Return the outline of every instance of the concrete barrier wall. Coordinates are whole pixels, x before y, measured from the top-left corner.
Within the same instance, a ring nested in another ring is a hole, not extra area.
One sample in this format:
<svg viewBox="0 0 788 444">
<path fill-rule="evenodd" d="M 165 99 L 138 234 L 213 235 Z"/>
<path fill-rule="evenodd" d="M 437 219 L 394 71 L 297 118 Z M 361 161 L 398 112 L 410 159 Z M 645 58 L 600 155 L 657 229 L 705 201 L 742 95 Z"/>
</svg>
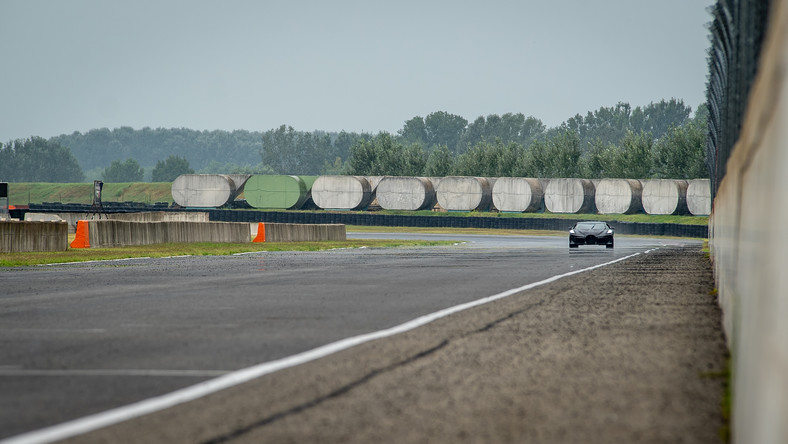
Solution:
<svg viewBox="0 0 788 444">
<path fill-rule="evenodd" d="M 68 246 L 68 226 L 66 222 L 60 221 L 47 221 L 43 222 L 25 221 L 0 221 L 0 252 L 4 253 L 19 252 L 32 252 L 65 251 Z"/>
<path fill-rule="evenodd" d="M 602 214 L 629 214 L 638 213 L 643 211 L 642 198 L 642 185 L 640 181 L 628 179 L 603 179 L 595 184 L 595 200 L 598 211 Z"/>
<path fill-rule="evenodd" d="M 563 178 L 551 179 L 547 185 L 544 196 L 546 209 L 554 213 L 596 213 L 596 208 L 594 199 L 595 189 L 593 182 L 587 179 Z"/>
<path fill-rule="evenodd" d="M 161 243 L 187 243 L 202 242 L 225 243 L 247 243 L 251 242 L 250 232 L 248 223 L 218 222 L 137 222 L 114 220 L 93 220 L 88 223 L 89 244 L 91 248 L 114 247 L 133 245 L 145 245 Z"/>
<path fill-rule="evenodd" d="M 373 195 L 372 188 L 367 178 L 360 176 L 320 176 L 315 181 L 312 187 L 312 198 L 314 202 L 319 208 L 326 209 L 354 210 L 366 208 L 373 199 Z"/>
<path fill-rule="evenodd" d="M 247 180 L 244 187 L 244 195 L 246 202 L 254 208 L 269 209 L 300 209 L 306 201 L 309 196 L 310 190 L 304 180 L 297 176 L 279 175 L 255 175 Z"/>
<path fill-rule="evenodd" d="M 689 213 L 687 205 L 687 193 L 688 183 L 684 180 L 661 179 L 643 180 L 642 199 L 642 203 L 645 210 L 648 214 L 665 215 L 685 215 Z"/>
<path fill-rule="evenodd" d="M 762 52 L 758 74 L 749 97 L 746 116 L 741 135 L 727 164 L 727 172 L 718 189 L 710 220 L 710 242 L 720 302 L 724 312 L 724 325 L 732 350 L 734 383 L 733 398 L 733 443 L 788 443 L 788 239 L 784 227 L 788 214 L 788 148 L 788 63 L 788 1 L 774 1 L 772 5 L 769 28 Z"/>
<path fill-rule="evenodd" d="M 343 241 L 347 239 L 346 232 L 346 226 L 343 224 L 299 224 L 277 223 L 265 223 L 266 242 L 307 242 L 330 241 Z"/>
<path fill-rule="evenodd" d="M 686 180 L 584 179 L 557 178 L 553 179 L 446 177 L 419 178 L 388 176 L 255 176 L 230 177 L 233 175 L 181 175 L 172 185 L 174 201 L 184 207 L 217 208 L 229 203 L 240 191 L 234 182 L 244 181 L 246 202 L 253 207 L 268 209 L 298 209 L 312 201 L 319 208 L 331 210 L 364 210 L 376 196 L 382 209 L 415 210 L 430 207 L 426 198 L 418 208 L 411 203 L 419 196 L 405 197 L 414 191 L 430 195 L 428 181 L 435 191 L 437 203 L 443 208 L 453 211 L 485 211 L 493 205 L 500 211 L 533 212 L 546 210 L 558 213 L 594 213 L 598 210 L 604 214 L 645 212 L 651 214 L 679 214 L 708 215 L 710 211 L 709 179 Z M 392 189 L 392 182 L 399 180 L 411 189 L 403 190 Z M 412 180 L 420 180 L 423 184 L 413 184 Z M 501 185 L 496 189 L 496 181 L 504 181 Z"/>
<path fill-rule="evenodd" d="M 711 185 L 709 179 L 697 179 L 688 181 L 687 196 L 687 205 L 691 214 L 697 216 L 708 216 L 711 212 Z"/>
<path fill-rule="evenodd" d="M 76 223 L 80 220 L 120 220 L 140 222 L 178 221 L 183 222 L 210 222 L 209 217 L 207 212 L 189 212 L 158 211 L 154 212 L 122 213 L 35 213 L 32 214 L 40 214 L 51 215 L 67 222 L 69 233 L 73 234 L 76 230 Z M 34 215 L 32 220 L 38 220 Z"/>
<path fill-rule="evenodd" d="M 436 201 L 436 194 L 431 181 L 429 179 L 421 177 L 402 177 L 386 176 L 380 180 L 376 190 L 376 195 L 380 206 L 385 209 L 392 210 L 419 210 L 432 208 Z"/>
<path fill-rule="evenodd" d="M 176 178 L 171 187 L 171 192 L 174 202 L 184 207 L 220 207 L 233 200 L 239 191 L 236 187 L 235 181 L 228 175 L 212 174 L 185 174 Z"/>
<path fill-rule="evenodd" d="M 459 176 L 444 177 L 436 187 L 436 195 L 438 203 L 442 208 L 451 211 L 475 211 L 473 210 L 485 211 L 489 209 L 492 203 L 492 186 L 488 178 Z"/>
<path fill-rule="evenodd" d="M 541 184 L 538 179 L 528 178 L 518 178 L 502 177 L 497 180 L 492 188 L 492 196 L 493 204 L 499 211 L 508 212 L 534 212 L 543 209 L 544 205 L 544 192 Z"/>
</svg>

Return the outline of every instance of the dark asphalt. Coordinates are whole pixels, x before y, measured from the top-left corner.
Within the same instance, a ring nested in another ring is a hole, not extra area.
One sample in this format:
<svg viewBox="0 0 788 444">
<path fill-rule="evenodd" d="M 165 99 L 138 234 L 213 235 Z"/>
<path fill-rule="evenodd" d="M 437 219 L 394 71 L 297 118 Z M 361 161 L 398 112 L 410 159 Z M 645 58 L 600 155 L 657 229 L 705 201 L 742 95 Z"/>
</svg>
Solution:
<svg viewBox="0 0 788 444">
<path fill-rule="evenodd" d="M 416 235 L 421 238 L 451 238 L 468 242 L 459 246 L 431 248 L 338 250 L 312 253 L 263 253 L 238 256 L 149 259 L 9 269 L 0 270 L 0 439 L 159 395 L 205 380 L 222 373 L 290 355 L 344 338 L 389 327 L 437 310 L 665 244 L 684 245 L 697 241 L 618 238 L 614 251 L 592 246 L 569 252 L 564 237 Z M 365 233 L 356 237 L 375 237 Z"/>
</svg>

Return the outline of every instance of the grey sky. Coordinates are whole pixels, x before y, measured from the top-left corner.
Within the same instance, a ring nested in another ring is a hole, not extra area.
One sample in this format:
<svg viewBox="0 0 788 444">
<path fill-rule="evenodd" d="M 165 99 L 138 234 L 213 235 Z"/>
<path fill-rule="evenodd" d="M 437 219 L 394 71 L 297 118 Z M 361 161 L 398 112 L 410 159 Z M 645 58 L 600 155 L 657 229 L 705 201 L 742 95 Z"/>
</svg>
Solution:
<svg viewBox="0 0 788 444">
<path fill-rule="evenodd" d="M 286 123 L 299 130 L 397 131 L 409 117 L 445 110 L 472 120 L 481 115 L 519 112 L 539 118 L 551 127 L 576 114 L 625 101 L 635 106 L 675 96 L 694 108 L 705 100 L 708 0 L 394 1 L 230 1 L 0 0 L 0 142 L 35 135 L 45 137 L 103 127 L 183 127 L 200 130 L 227 129 L 266 130 Z"/>
</svg>

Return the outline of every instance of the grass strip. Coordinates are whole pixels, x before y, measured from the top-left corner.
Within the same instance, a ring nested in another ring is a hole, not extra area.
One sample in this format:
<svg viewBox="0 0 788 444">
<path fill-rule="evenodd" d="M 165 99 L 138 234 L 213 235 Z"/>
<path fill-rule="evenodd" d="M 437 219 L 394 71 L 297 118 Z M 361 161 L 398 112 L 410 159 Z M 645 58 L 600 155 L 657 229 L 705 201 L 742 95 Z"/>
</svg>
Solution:
<svg viewBox="0 0 788 444">
<path fill-rule="evenodd" d="M 289 251 L 314 251 L 344 248 L 362 248 L 418 247 L 452 245 L 455 241 L 391 240 L 350 239 L 345 241 L 246 243 L 238 244 L 216 243 L 175 243 L 107 248 L 69 249 L 63 252 L 25 252 L 0 254 L 0 267 L 12 267 L 75 262 L 124 259 L 140 257 L 162 257 L 192 255 L 198 256 L 230 255 L 239 253 Z"/>
<path fill-rule="evenodd" d="M 347 232 L 360 233 L 414 233 L 437 234 L 459 234 L 482 235 L 516 235 L 553 236 L 566 235 L 566 231 L 536 230 L 506 229 L 476 228 L 432 227 L 405 227 L 383 226 L 369 226 L 347 225 L 346 228 Z"/>
</svg>

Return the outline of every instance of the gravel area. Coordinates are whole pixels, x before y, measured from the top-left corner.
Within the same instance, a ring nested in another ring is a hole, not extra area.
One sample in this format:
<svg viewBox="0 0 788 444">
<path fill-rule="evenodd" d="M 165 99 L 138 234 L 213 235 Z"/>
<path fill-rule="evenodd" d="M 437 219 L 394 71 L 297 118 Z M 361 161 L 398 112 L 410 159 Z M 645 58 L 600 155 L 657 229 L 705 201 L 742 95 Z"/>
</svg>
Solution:
<svg viewBox="0 0 788 444">
<path fill-rule="evenodd" d="M 72 439 L 75 443 L 96 442 L 371 443 L 488 443 L 492 442 L 561 443 L 709 443 L 720 442 L 721 407 L 724 379 L 718 375 L 724 370 L 727 351 L 720 322 L 709 261 L 698 247 L 660 249 L 603 268 L 572 276 L 441 320 L 393 338 L 371 342 L 314 362 L 273 374 L 199 400 Z"/>
</svg>

